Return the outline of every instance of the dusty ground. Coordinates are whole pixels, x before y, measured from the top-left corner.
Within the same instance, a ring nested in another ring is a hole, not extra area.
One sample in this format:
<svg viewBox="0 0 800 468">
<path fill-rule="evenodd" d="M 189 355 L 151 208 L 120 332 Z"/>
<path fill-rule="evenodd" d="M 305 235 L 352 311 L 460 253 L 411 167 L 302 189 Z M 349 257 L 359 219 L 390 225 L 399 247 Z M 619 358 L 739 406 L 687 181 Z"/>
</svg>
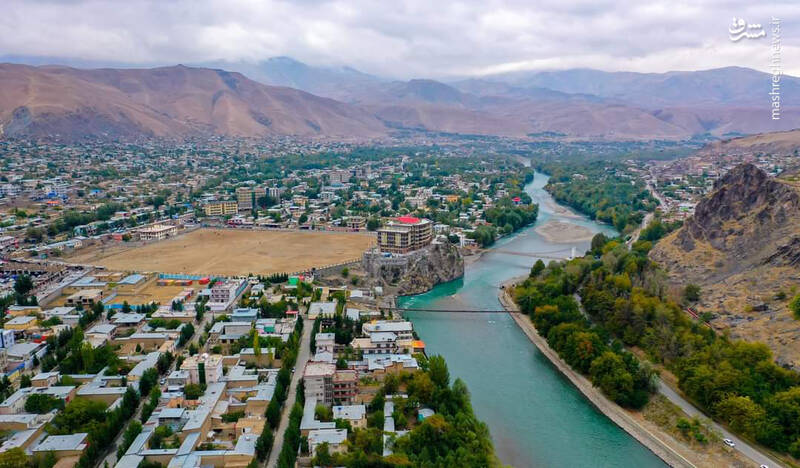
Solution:
<svg viewBox="0 0 800 468">
<path fill-rule="evenodd" d="M 130 304 L 146 304 L 152 302 L 156 302 L 162 304 L 169 304 L 172 299 L 185 289 L 191 289 L 198 290 L 206 286 L 199 286 L 197 282 L 193 282 L 193 286 L 158 286 L 155 281 L 140 291 L 133 293 L 119 293 L 110 303 L 117 304 L 122 304 L 126 301 Z"/>
<path fill-rule="evenodd" d="M 253 273 L 264 274 L 300 271 L 358 259 L 363 251 L 375 244 L 375 238 L 369 235 L 349 233 L 281 231 L 214 229 L 201 229 L 174 238 L 140 247 L 131 248 L 121 244 L 117 247 L 82 251 L 66 260 L 71 262 L 101 265 L 109 269 L 125 271 L 149 271 L 171 273 L 233 275 Z"/>
</svg>

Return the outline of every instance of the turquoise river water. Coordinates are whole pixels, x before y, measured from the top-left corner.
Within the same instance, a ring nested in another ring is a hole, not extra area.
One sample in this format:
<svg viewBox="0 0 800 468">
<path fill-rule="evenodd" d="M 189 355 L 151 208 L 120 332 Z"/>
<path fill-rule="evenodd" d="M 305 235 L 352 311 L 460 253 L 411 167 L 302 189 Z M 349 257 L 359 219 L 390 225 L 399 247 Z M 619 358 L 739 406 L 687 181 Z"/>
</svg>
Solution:
<svg viewBox="0 0 800 468">
<path fill-rule="evenodd" d="M 664 467 L 663 462 L 601 413 L 540 353 L 508 315 L 494 313 L 456 313 L 412 312 L 407 314 L 427 348 L 428 354 L 441 354 L 447 359 L 452 379 L 462 378 L 471 392 L 473 407 L 478 417 L 489 425 L 496 451 L 502 463 L 521 467 Z M 462 310 L 502 310 L 497 294 L 499 285 L 508 279 L 527 274 L 536 258 L 493 251 L 498 249 L 513 252 L 542 253 L 575 248 L 579 255 L 588 250 L 589 240 L 567 244 L 549 242 L 535 231 L 535 227 L 551 220 L 571 223 L 586 227 L 594 233 L 616 234 L 612 228 L 576 214 L 556 203 L 543 188 L 547 180 L 547 175 L 538 173 L 526 189 L 540 209 L 536 224 L 501 240 L 478 260 L 468 266 L 462 279 L 437 286 L 428 293 L 398 299 L 399 307 Z"/>
</svg>

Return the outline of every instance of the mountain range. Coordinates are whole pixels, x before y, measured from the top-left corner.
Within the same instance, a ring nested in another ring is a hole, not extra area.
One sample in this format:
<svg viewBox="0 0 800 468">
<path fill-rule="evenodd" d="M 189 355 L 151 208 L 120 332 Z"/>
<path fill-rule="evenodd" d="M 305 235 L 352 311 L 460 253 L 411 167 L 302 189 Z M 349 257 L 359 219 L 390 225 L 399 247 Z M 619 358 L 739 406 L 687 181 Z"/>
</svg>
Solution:
<svg viewBox="0 0 800 468">
<path fill-rule="evenodd" d="M 567 138 L 624 140 L 685 139 L 700 135 L 726 137 L 800 128 L 800 107 L 788 106 L 800 96 L 800 79 L 783 75 L 781 93 L 784 104 L 780 121 L 771 119 L 767 90 L 772 76 L 750 69 L 733 67 L 704 71 L 658 73 L 605 72 L 585 69 L 548 72 L 524 72 L 443 82 L 429 79 L 392 80 L 370 75 L 348 67 L 315 67 L 283 56 L 258 62 L 215 62 L 149 69 L 117 68 L 86 69 L 57 66 L 0 65 L 0 124 L 6 136 L 40 136 L 57 134 L 65 138 L 157 136 L 180 137 L 201 134 L 244 136 L 283 135 L 345 137 L 377 137 L 401 130 L 519 137 L 557 135 Z"/>
</svg>

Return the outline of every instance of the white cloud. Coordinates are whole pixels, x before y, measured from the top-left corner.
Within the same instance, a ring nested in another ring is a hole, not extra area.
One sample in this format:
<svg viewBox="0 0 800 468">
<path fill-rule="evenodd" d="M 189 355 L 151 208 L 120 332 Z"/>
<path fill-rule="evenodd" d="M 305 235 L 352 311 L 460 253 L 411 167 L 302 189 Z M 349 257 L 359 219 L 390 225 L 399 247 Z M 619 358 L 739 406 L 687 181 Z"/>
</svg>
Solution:
<svg viewBox="0 0 800 468">
<path fill-rule="evenodd" d="M 0 18 L 0 55 L 38 56 L 151 65 L 223 60 L 252 62 L 283 54 L 313 64 L 350 65 L 367 72 L 394 77 L 443 77 L 525 69 L 552 69 L 587 67 L 609 70 L 655 71 L 702 69 L 733 65 L 769 70 L 769 39 L 731 43 L 726 30 L 734 16 L 767 25 L 771 16 L 781 17 L 784 29 L 782 60 L 785 73 L 800 74 L 800 38 L 787 33 L 799 24 L 800 10 L 794 1 L 711 0 L 705 1 L 571 0 L 464 0 L 456 2 L 417 0 L 372 1 L 189 0 L 57 1 L 5 0 Z"/>
</svg>

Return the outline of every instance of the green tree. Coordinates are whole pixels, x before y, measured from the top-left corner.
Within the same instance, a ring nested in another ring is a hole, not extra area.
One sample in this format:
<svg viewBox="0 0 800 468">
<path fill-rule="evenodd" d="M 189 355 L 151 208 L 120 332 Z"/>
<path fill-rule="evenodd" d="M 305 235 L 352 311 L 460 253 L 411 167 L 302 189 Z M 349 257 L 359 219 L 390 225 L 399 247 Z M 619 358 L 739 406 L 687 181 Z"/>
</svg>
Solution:
<svg viewBox="0 0 800 468">
<path fill-rule="evenodd" d="M 800 320 L 800 294 L 799 294 L 794 297 L 792 301 L 790 302 L 789 307 L 793 314 L 796 319 Z"/>
<path fill-rule="evenodd" d="M 700 298 L 701 290 L 700 286 L 695 284 L 691 283 L 685 286 L 683 295 L 685 300 L 688 302 L 697 302 Z"/>
</svg>

